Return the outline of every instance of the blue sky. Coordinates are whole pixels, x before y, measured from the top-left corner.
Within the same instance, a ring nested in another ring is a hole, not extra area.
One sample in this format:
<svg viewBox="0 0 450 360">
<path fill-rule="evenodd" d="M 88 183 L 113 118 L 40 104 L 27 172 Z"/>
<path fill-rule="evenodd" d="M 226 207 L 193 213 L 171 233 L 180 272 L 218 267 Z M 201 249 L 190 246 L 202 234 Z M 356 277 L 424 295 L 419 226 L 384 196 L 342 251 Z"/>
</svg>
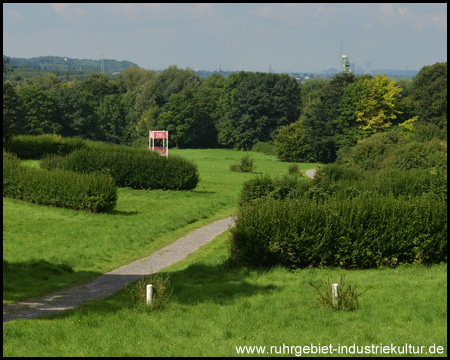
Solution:
<svg viewBox="0 0 450 360">
<path fill-rule="evenodd" d="M 213 71 L 220 63 L 222 70 L 268 71 L 270 63 L 274 72 L 316 72 L 340 66 L 341 44 L 343 40 L 343 53 L 351 57 L 351 62 L 363 67 L 366 61 L 371 61 L 372 69 L 418 70 L 424 66 L 447 61 L 447 3 L 345 4 L 334 3 L 326 4 L 282 4 L 250 3 L 176 4 L 172 3 L 156 4 L 108 3 L 68 4 L 64 3 L 48 4 L 23 4 L 3 3 L 3 54 L 12 57 L 62 56 L 83 59 L 109 59 L 131 61 L 146 69 L 162 70 L 173 64 L 182 67 Z"/>
</svg>

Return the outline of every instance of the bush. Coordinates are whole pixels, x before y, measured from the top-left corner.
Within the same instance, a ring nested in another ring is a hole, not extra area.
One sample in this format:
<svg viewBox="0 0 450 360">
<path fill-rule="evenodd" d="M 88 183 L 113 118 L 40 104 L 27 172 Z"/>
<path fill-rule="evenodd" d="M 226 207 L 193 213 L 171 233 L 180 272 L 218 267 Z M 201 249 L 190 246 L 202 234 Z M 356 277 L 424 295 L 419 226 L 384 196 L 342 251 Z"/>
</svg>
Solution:
<svg viewBox="0 0 450 360">
<path fill-rule="evenodd" d="M 77 174 L 62 170 L 56 170 L 52 171 L 22 166 L 18 160 L 3 156 L 3 196 L 31 202 L 36 204 L 67 208 L 77 210 L 87 210 L 95 213 L 100 212 L 105 212 L 111 210 L 115 207 L 117 200 L 117 190 L 113 179 L 107 175 L 101 174 Z"/>
<path fill-rule="evenodd" d="M 270 143 L 257 141 L 253 146 L 251 150 L 251 151 L 263 153 L 268 155 L 272 155 L 276 156 L 277 154 L 275 150 L 275 146 L 271 144 Z"/>
<path fill-rule="evenodd" d="M 302 121 L 297 121 L 281 128 L 278 133 L 274 141 L 275 147 L 275 151 L 281 161 L 292 162 L 302 162 L 311 160 L 308 154 L 309 148 L 305 141 L 306 133 L 305 127 L 303 125 Z"/>
<path fill-rule="evenodd" d="M 408 170 L 420 168 L 430 168 L 434 167 L 439 168 L 447 168 L 447 143 L 438 139 L 433 139 L 432 141 L 424 142 L 411 141 L 396 147 L 389 154 L 380 164 L 380 169 L 393 169 L 395 168 L 404 170 Z"/>
<path fill-rule="evenodd" d="M 294 163 L 294 164 L 289 165 L 288 169 L 288 173 L 291 175 L 303 176 L 303 175 L 300 171 L 298 165 Z"/>
<path fill-rule="evenodd" d="M 229 244 L 230 260 L 242 265 L 260 267 L 284 266 L 291 269 L 313 267 L 373 268 L 385 265 L 393 267 L 402 263 L 438 263 L 447 260 L 447 203 L 432 194 L 405 200 L 389 196 L 373 198 L 338 199 L 321 202 L 303 199 L 299 200 L 294 199 L 278 200 L 269 197 L 255 200 L 240 208 L 237 217 L 235 227 L 231 229 Z"/>
<path fill-rule="evenodd" d="M 334 164 L 330 164 L 319 169 L 314 179 L 314 185 L 310 189 L 310 198 L 319 199 L 340 198 L 354 198 L 360 196 L 370 197 L 376 195 L 408 198 L 420 196 L 427 193 L 438 195 L 443 200 L 447 200 L 447 180 L 446 171 L 440 168 L 436 169 L 425 169 L 419 168 L 405 171 L 397 168 L 384 168 L 376 172 L 366 172 L 343 166 Z"/>
<path fill-rule="evenodd" d="M 71 171 L 88 173 L 97 172 L 109 174 L 116 182 L 119 187 L 129 187 L 137 189 L 192 190 L 198 185 L 199 177 L 197 166 L 188 160 L 173 155 L 167 158 L 146 150 L 135 149 L 122 146 L 112 146 L 95 149 L 86 149 L 75 151 L 63 159 L 56 157 L 51 157 L 42 162 L 43 167 L 49 169 L 56 167 Z"/>
<path fill-rule="evenodd" d="M 254 170 L 253 159 L 248 156 L 249 155 L 244 155 L 241 160 L 241 163 L 239 164 L 234 164 L 230 165 L 230 170 L 234 172 L 251 172 Z"/>
<path fill-rule="evenodd" d="M 306 196 L 312 184 L 311 181 L 305 180 L 300 177 L 287 175 L 277 178 L 272 179 L 269 175 L 263 175 L 265 176 L 256 177 L 245 182 L 238 201 L 239 206 L 243 206 L 253 200 L 265 197 L 271 197 L 276 199 L 297 198 Z"/>
<path fill-rule="evenodd" d="M 338 151 L 338 157 L 335 163 L 350 165 L 365 170 L 376 170 L 380 168 L 380 164 L 389 152 L 392 147 L 395 147 L 401 137 L 399 133 L 392 131 L 390 132 L 380 132 L 362 140 L 358 144 L 351 148 L 345 148 Z"/>
<path fill-rule="evenodd" d="M 61 155 L 68 154 L 72 151 L 86 147 L 84 140 L 77 138 L 63 138 L 62 136 L 53 134 L 45 134 L 43 135 L 21 135 L 11 138 L 6 147 L 7 151 L 15 154 L 22 159 L 40 159 L 49 154 L 57 154 Z"/>
</svg>

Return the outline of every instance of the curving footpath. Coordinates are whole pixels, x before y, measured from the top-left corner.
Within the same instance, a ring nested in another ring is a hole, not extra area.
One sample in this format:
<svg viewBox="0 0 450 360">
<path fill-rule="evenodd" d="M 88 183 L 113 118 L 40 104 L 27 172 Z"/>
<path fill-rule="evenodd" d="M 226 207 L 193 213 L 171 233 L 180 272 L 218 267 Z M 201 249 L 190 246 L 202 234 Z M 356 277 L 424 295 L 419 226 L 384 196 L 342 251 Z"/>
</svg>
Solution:
<svg viewBox="0 0 450 360">
<path fill-rule="evenodd" d="M 18 319 L 30 319 L 53 314 L 81 306 L 83 302 L 91 300 L 98 300 L 114 293 L 129 283 L 156 272 L 183 259 L 189 254 L 195 251 L 201 246 L 209 242 L 232 226 L 232 217 L 228 217 L 203 227 L 181 238 L 149 256 L 104 274 L 89 282 L 78 286 L 72 287 L 49 294 L 41 298 L 30 299 L 3 307 L 3 323 Z M 316 170 L 306 170 L 306 176 L 313 178 Z"/>
<path fill-rule="evenodd" d="M 127 284 L 143 277 L 154 273 L 183 259 L 189 254 L 195 251 L 201 246 L 209 242 L 232 226 L 232 217 L 228 217 L 203 227 L 179 239 L 173 243 L 157 251 L 151 255 L 107 273 L 101 275 L 97 278 L 87 283 L 55 292 L 38 299 L 30 299 L 3 307 L 3 323 L 18 319 L 30 319 L 53 314 L 81 306 L 84 301 L 97 300 L 112 294 L 119 290 Z"/>
</svg>

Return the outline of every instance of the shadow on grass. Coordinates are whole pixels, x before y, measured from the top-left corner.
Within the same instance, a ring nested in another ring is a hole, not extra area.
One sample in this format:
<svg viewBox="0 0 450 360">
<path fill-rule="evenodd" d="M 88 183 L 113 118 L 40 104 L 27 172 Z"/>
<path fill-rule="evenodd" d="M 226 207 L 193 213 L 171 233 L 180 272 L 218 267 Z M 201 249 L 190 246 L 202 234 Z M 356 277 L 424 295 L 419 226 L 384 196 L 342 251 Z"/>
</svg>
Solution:
<svg viewBox="0 0 450 360">
<path fill-rule="evenodd" d="M 33 297 L 44 295 L 50 292 L 74 285 L 76 283 L 82 283 L 101 274 L 97 272 L 81 271 L 75 272 L 70 265 L 62 263 L 56 264 L 42 259 L 17 262 L 9 262 L 3 259 L 3 301 L 11 302 L 15 302 Z"/>
<path fill-rule="evenodd" d="M 126 215 L 124 216 L 137 215 L 138 213 L 138 211 L 137 210 L 133 211 L 125 211 L 115 210 L 111 210 L 106 213 L 113 215 Z"/>
<path fill-rule="evenodd" d="M 178 272 L 170 273 L 169 278 L 171 283 L 171 287 L 174 291 L 171 301 L 187 305 L 194 305 L 199 303 L 210 302 L 226 305 L 233 304 L 237 298 L 253 296 L 262 293 L 266 294 L 280 289 L 280 287 L 272 284 L 268 285 L 259 285 L 249 280 L 250 276 L 253 280 L 255 270 L 250 270 L 240 267 L 231 267 L 224 264 L 213 265 L 207 264 L 191 264 L 187 269 Z M 167 275 L 162 273 L 163 276 Z"/>
<path fill-rule="evenodd" d="M 160 277 L 165 278 L 169 277 L 170 287 L 173 291 L 169 304 L 194 305 L 204 303 L 211 303 L 223 305 L 232 305 L 238 298 L 245 297 L 250 297 L 261 293 L 266 294 L 275 291 L 281 290 L 281 286 L 271 285 L 256 285 L 250 278 L 255 279 L 255 271 L 244 268 L 231 268 L 223 264 L 216 265 L 198 264 L 191 264 L 189 267 L 183 270 L 172 272 L 165 272 L 161 271 L 156 274 Z M 123 287 L 121 290 L 112 295 L 105 298 L 101 301 L 86 301 L 83 307 L 55 315 L 58 319 L 72 316 L 74 312 L 81 315 L 86 314 L 113 314 L 127 308 L 131 308 L 131 302 L 130 295 Z M 106 275 L 111 278 L 104 281 L 109 282 L 126 282 L 126 275 Z M 134 276 L 135 279 L 144 277 L 137 275 L 127 275 L 130 281 Z M 126 287 L 131 288 L 135 283 L 129 283 Z"/>
</svg>

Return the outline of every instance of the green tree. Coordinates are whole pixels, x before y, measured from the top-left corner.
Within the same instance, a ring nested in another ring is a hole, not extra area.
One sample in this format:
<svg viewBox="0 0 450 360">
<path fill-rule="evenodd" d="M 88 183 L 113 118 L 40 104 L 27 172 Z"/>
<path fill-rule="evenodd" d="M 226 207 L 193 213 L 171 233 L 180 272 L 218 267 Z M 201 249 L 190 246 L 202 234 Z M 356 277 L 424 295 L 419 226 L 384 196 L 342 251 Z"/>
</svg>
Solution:
<svg viewBox="0 0 450 360">
<path fill-rule="evenodd" d="M 13 71 L 10 65 L 9 66 L 10 58 L 7 57 L 3 55 L 3 74 L 4 76 L 8 74 L 8 73 L 12 73 Z"/>
<path fill-rule="evenodd" d="M 13 135 L 20 134 L 22 131 L 23 125 L 20 121 L 23 119 L 22 110 L 22 105 L 19 97 L 13 87 L 9 81 L 5 81 L 3 84 L 3 143 L 7 142 Z"/>
<path fill-rule="evenodd" d="M 232 127 L 236 129 L 237 137 L 237 142 L 236 144 L 239 148 L 250 149 L 256 141 L 268 142 L 273 142 L 278 129 L 297 120 L 300 114 L 301 102 L 301 88 L 294 79 L 285 74 L 281 75 L 277 74 L 255 73 L 245 78 L 238 86 L 235 93 L 233 106 L 228 114 Z"/>
<path fill-rule="evenodd" d="M 57 109 L 56 119 L 61 127 L 61 135 L 68 137 L 77 136 L 89 139 L 99 139 L 100 132 L 98 116 L 95 111 L 94 102 L 90 93 L 82 90 L 81 86 L 75 85 L 64 84 L 52 92 L 52 97 L 55 102 Z"/>
<path fill-rule="evenodd" d="M 152 89 L 155 97 L 156 105 L 161 106 L 168 102 L 171 95 L 179 93 L 188 85 L 195 84 L 199 85 L 201 82 L 200 78 L 197 76 L 193 70 L 188 68 L 184 70 L 179 68 L 175 65 L 173 65 L 159 73 L 154 82 Z"/>
<path fill-rule="evenodd" d="M 133 91 L 137 89 L 141 86 L 150 81 L 154 81 L 157 76 L 156 72 L 152 70 L 146 70 L 137 66 L 130 66 L 120 73 L 120 78 L 123 79 L 127 89 L 127 91 Z"/>
<path fill-rule="evenodd" d="M 19 96 L 23 105 L 24 115 L 24 133 L 28 135 L 39 135 L 48 133 L 59 134 L 62 126 L 58 123 L 55 118 L 57 107 L 48 91 L 43 91 L 37 84 L 20 89 L 18 93 Z"/>
<path fill-rule="evenodd" d="M 104 96 L 97 110 L 101 132 L 101 139 L 110 142 L 118 144 L 127 142 L 130 140 L 127 135 L 126 130 L 126 119 L 121 100 L 121 95 L 115 94 Z"/>
<path fill-rule="evenodd" d="M 188 86 L 180 93 L 171 95 L 168 102 L 164 105 L 158 124 L 163 129 L 168 129 L 170 136 L 170 140 L 174 142 L 177 147 L 191 147 L 196 148 L 209 147 L 217 145 L 217 133 L 214 121 L 214 117 L 218 100 L 220 96 L 220 89 L 216 89 L 206 86 L 199 86 L 194 84 Z"/>
<path fill-rule="evenodd" d="M 242 71 L 240 72 L 231 74 L 226 78 L 221 95 L 218 101 L 216 126 L 218 133 L 218 143 L 222 145 L 229 146 L 238 142 L 238 134 L 231 121 L 229 115 L 235 104 L 236 94 L 238 86 L 246 79 L 252 75 L 251 73 Z"/>
<path fill-rule="evenodd" d="M 447 127 L 447 63 L 442 63 L 438 62 L 430 66 L 424 66 L 414 78 L 412 86 L 412 95 L 417 104 L 418 110 L 418 122 L 421 123 L 433 124 L 442 129 Z"/>
<path fill-rule="evenodd" d="M 274 141 L 275 149 L 280 160 L 290 162 L 306 162 L 310 160 L 308 157 L 308 146 L 305 140 L 306 132 L 302 122 L 299 120 L 289 125 L 282 127 L 279 131 Z"/>
<path fill-rule="evenodd" d="M 313 103 L 308 106 L 304 111 L 302 115 L 303 121 L 306 131 L 306 142 L 308 145 L 309 156 L 311 160 L 326 163 L 333 162 L 336 158 L 337 145 L 336 140 L 337 126 L 336 121 L 340 115 L 340 103 L 347 86 L 355 81 L 355 75 L 352 73 L 342 73 L 337 74 L 324 86 L 321 89 L 315 98 Z"/>
</svg>

